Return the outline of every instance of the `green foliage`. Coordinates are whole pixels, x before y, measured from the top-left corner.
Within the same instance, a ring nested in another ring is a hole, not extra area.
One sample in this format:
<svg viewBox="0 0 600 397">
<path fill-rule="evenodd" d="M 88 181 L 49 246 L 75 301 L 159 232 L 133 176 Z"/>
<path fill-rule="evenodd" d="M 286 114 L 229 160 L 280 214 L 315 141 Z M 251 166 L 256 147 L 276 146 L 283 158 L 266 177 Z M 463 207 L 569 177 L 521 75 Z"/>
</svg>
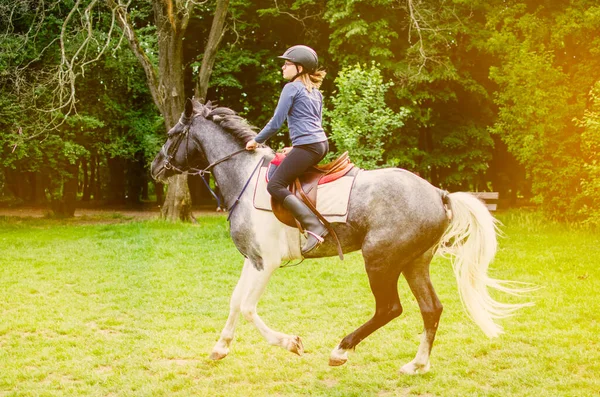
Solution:
<svg viewBox="0 0 600 397">
<path fill-rule="evenodd" d="M 581 181 L 580 208 L 580 213 L 588 223 L 600 226 L 600 81 L 598 81 L 591 90 L 590 95 L 590 107 L 586 110 L 582 119 L 575 122 L 577 126 L 583 128 L 581 136 L 582 145 L 583 169 Z"/>
<path fill-rule="evenodd" d="M 426 2 L 416 1 L 405 3 L 383 0 L 375 2 L 358 0 L 351 2 L 335 1 L 329 2 L 325 16 L 332 30 L 330 48 L 336 60 L 346 66 L 367 60 L 376 60 L 384 77 L 394 82 L 386 96 L 386 104 L 393 109 L 404 108 L 410 110 L 401 134 L 388 137 L 385 150 L 388 163 L 415 171 L 432 182 L 448 189 L 477 189 L 487 170 L 493 148 L 493 142 L 486 128 L 491 116 L 491 105 L 485 79 L 481 74 L 483 57 L 469 45 L 471 30 L 477 31 L 478 26 L 473 15 L 473 7 L 459 2 Z"/>
<path fill-rule="evenodd" d="M 397 40 L 406 23 L 406 15 L 403 11 L 400 3 L 392 0 L 384 0 L 375 2 L 361 0 L 348 2 L 344 0 L 335 0 L 327 2 L 327 10 L 324 16 L 329 23 L 332 30 L 330 48 L 333 55 L 337 60 L 346 65 L 354 64 L 372 58 L 387 68 L 396 58 L 394 51 L 398 42 Z"/>
<path fill-rule="evenodd" d="M 331 99 L 333 109 L 325 113 L 331 129 L 330 138 L 339 152 L 349 151 L 354 162 L 360 167 L 371 169 L 388 166 L 397 166 L 397 158 L 388 158 L 385 153 L 386 147 L 392 136 L 399 134 L 408 113 L 408 109 L 400 108 L 396 113 L 385 104 L 385 94 L 393 83 L 384 81 L 379 69 L 374 63 L 369 68 L 365 65 L 358 65 L 341 70 L 335 81 L 337 91 Z"/>
<path fill-rule="evenodd" d="M 491 129 L 493 133 L 499 134 L 507 144 L 509 149 L 525 167 L 533 181 L 533 192 L 537 194 L 536 200 L 544 204 L 547 209 L 556 213 L 572 213 L 567 197 L 576 191 L 578 183 L 576 176 L 580 171 L 579 139 L 570 122 L 573 112 L 567 105 L 570 94 L 567 87 L 568 81 L 565 75 L 552 66 L 552 55 L 547 53 L 537 54 L 523 51 L 518 55 L 512 53 L 512 62 L 503 64 L 502 68 L 491 68 L 490 76 L 500 85 L 495 101 L 500 107 L 497 121 Z M 562 174 L 560 178 L 551 177 L 558 174 Z"/>
<path fill-rule="evenodd" d="M 600 78 L 600 7 L 595 0 L 576 0 L 571 2 L 492 0 L 413 0 L 405 2 L 390 0 L 277 0 L 234 0 L 230 2 L 227 25 L 211 78 L 208 98 L 237 111 L 258 127 L 265 125 L 273 113 L 282 86 L 280 54 L 289 46 L 304 43 L 316 49 L 327 75 L 322 87 L 325 98 L 327 131 L 332 137 L 332 149 L 347 150 L 364 167 L 398 166 L 417 172 L 434 184 L 450 190 L 498 190 L 503 198 L 524 196 L 541 205 L 550 217 L 597 223 L 598 189 L 596 109 L 587 95 Z M 51 77 L 60 67 L 62 55 L 57 38 L 75 1 L 43 3 L 44 13 L 30 1 L 8 0 L 0 6 L 0 165 L 4 169 L 6 185 L 21 174 L 45 172 L 59 179 L 76 158 L 149 162 L 162 142 L 161 120 L 153 106 L 140 65 L 118 36 L 100 60 L 82 69 L 75 67 L 78 117 L 68 117 L 60 128 L 45 131 L 44 126 L 61 121 L 66 109 L 42 114 L 31 110 L 51 107 L 58 95 Z M 211 25 L 216 2 L 198 2 L 191 16 L 184 42 L 186 96 L 190 94 Z M 152 2 L 143 0 L 129 8 L 139 41 L 149 59 L 156 65 L 158 44 Z M 103 1 L 92 8 L 94 30 L 84 56 L 93 59 L 107 36 L 112 14 Z M 70 60 L 84 39 L 81 14 L 68 22 L 64 52 Z M 285 128 L 268 143 L 275 148 L 289 144 Z M 377 77 L 369 66 L 373 61 L 377 66 Z M 87 0 L 77 3 L 84 7 L 92 3 Z"/>
<path fill-rule="evenodd" d="M 423 162 L 426 168 L 435 169 L 440 181 L 440 185 L 452 189 L 469 190 L 473 189 L 484 190 L 488 186 L 477 186 L 478 178 L 487 171 L 490 158 L 490 151 L 494 144 L 489 134 L 485 133 L 475 122 L 464 125 L 455 125 L 452 130 L 444 132 L 432 153 Z"/>
<path fill-rule="evenodd" d="M 122 39 L 113 33 L 113 38 L 103 56 L 98 55 L 108 36 L 108 29 L 112 20 L 110 11 L 100 4 L 90 10 L 94 16 L 92 34 L 87 38 L 88 31 L 78 30 L 77 18 L 72 19 L 64 32 L 64 55 L 58 39 L 64 22 L 75 3 L 40 4 L 40 11 L 32 3 L 15 0 L 10 14 L 0 7 L 0 24 L 4 21 L 0 42 L 7 50 L 0 53 L 0 141 L 1 146 L 0 167 L 13 179 L 13 194 L 20 194 L 19 181 L 26 181 L 29 173 L 39 174 L 37 190 L 50 201 L 61 199 L 66 181 L 79 177 L 79 165 L 93 157 L 100 165 L 105 159 L 117 157 L 130 161 L 138 161 L 140 152 L 148 163 L 160 146 L 156 137 L 158 117 L 147 88 L 144 75 L 137 61 L 127 48 L 117 48 Z M 131 16 L 145 33 L 139 36 L 148 56 L 152 59 L 152 50 L 156 40 L 152 26 L 145 26 L 144 18 L 148 18 L 148 8 L 141 3 Z M 77 77 L 66 91 L 56 88 L 57 79 L 70 75 L 61 61 L 63 55 L 73 60 L 73 72 Z M 74 91 L 76 110 L 69 111 L 69 107 L 58 107 L 57 98 Z M 88 47 L 76 57 L 79 47 L 86 40 L 95 44 Z M 82 66 L 80 59 L 92 60 L 96 61 Z M 50 112 L 37 110 L 57 107 Z M 44 197 L 38 197 L 39 202 L 44 202 Z"/>
<path fill-rule="evenodd" d="M 218 88 L 227 87 L 242 89 L 244 88 L 237 77 L 243 70 L 250 66 L 253 67 L 259 66 L 259 60 L 257 55 L 248 50 L 241 50 L 231 47 L 229 51 L 221 51 L 215 62 L 215 67 L 211 76 L 211 85 Z M 201 58 L 197 63 L 192 64 L 193 67 L 199 68 L 201 62 Z"/>
<path fill-rule="evenodd" d="M 498 57 L 499 62 L 490 69 L 490 78 L 499 85 L 495 95 L 495 102 L 499 107 L 498 116 L 490 130 L 502 138 L 510 150 L 525 168 L 531 181 L 535 199 L 551 217 L 575 220 L 585 218 L 587 212 L 581 209 L 582 202 L 579 198 L 585 185 L 580 182 L 586 174 L 582 153 L 586 138 L 572 120 L 583 114 L 587 99 L 585 94 L 599 78 L 597 71 L 600 65 L 595 46 L 600 28 L 600 8 L 587 1 L 581 1 L 570 4 L 540 5 L 534 4 L 512 4 L 506 7 L 491 9 L 488 13 L 486 50 Z"/>
</svg>

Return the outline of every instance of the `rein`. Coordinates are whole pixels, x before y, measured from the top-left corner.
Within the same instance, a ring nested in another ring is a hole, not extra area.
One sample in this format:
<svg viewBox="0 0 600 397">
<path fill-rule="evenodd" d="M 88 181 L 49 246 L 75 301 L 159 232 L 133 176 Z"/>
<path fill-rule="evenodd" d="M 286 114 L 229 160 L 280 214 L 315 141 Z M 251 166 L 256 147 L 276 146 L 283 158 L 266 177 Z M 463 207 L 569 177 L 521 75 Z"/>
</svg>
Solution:
<svg viewBox="0 0 600 397">
<path fill-rule="evenodd" d="M 233 212 L 239 203 L 241 197 L 245 191 L 253 177 L 256 172 L 264 162 L 264 155 L 257 164 L 255 168 L 246 182 L 235 202 L 229 210 L 229 216 L 228 214 L 227 220 L 229 221 L 233 213 Z"/>
<path fill-rule="evenodd" d="M 239 154 L 247 151 L 247 149 L 243 148 L 216 161 L 210 164 L 205 168 L 204 169 L 199 171 L 198 173 L 200 174 L 209 172 L 209 170 L 215 166 L 232 158 Z"/>
</svg>

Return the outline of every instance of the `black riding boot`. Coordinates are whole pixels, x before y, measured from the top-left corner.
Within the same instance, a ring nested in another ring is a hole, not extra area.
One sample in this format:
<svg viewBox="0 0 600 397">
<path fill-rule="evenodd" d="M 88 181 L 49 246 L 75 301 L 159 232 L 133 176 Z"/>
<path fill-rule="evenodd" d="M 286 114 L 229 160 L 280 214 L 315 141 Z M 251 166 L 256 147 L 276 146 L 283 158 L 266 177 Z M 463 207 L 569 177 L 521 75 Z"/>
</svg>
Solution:
<svg viewBox="0 0 600 397">
<path fill-rule="evenodd" d="M 288 195 L 283 202 L 283 207 L 289 210 L 300 223 L 307 233 L 307 240 L 305 244 L 302 248 L 302 254 L 307 253 L 316 247 L 322 242 L 324 237 L 328 234 L 328 231 L 318 218 L 307 205 L 294 195 Z"/>
</svg>

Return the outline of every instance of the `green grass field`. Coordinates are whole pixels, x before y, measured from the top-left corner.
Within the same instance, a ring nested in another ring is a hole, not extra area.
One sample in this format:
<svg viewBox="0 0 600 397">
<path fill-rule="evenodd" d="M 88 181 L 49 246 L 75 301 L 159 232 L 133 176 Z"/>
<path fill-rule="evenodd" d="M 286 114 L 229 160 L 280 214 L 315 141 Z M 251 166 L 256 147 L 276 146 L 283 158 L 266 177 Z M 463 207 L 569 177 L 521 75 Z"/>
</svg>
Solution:
<svg viewBox="0 0 600 397">
<path fill-rule="evenodd" d="M 253 327 L 241 318 L 229 357 L 216 363 L 207 359 L 228 315 L 228 301 L 241 269 L 242 259 L 229 238 L 225 216 L 200 217 L 198 225 L 170 224 L 158 221 L 140 222 L 117 216 L 70 221 L 0 218 L 0 396 L 470 396 L 600 396 L 600 235 L 555 224 L 545 224 L 537 215 L 518 212 L 498 216 L 505 223 L 499 251 L 490 274 L 495 277 L 529 282 L 542 287 L 529 298 L 537 305 L 521 310 L 516 316 L 501 321 L 506 333 L 497 339 L 487 339 L 462 310 L 450 262 L 437 257 L 432 267 L 432 279 L 445 309 L 431 358 L 432 372 L 419 376 L 400 375 L 397 370 L 415 356 L 422 324 L 417 305 L 402 278 L 399 285 L 404 314 L 360 344 L 343 367 L 328 367 L 328 355 L 341 339 L 371 316 L 374 306 L 360 254 L 348 255 L 344 263 L 335 258 L 306 261 L 298 266 L 277 271 L 258 307 L 262 318 L 273 329 L 302 336 L 306 352 L 302 358 L 267 344 Z M 496 296 L 511 302 L 516 298 Z"/>
</svg>

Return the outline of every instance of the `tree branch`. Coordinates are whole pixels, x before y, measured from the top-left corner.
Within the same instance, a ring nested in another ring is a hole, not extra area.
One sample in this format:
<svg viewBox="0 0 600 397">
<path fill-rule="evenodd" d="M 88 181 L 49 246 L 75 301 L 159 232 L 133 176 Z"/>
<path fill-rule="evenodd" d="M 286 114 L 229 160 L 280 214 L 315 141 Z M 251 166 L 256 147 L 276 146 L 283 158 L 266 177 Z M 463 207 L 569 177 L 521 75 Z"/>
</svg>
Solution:
<svg viewBox="0 0 600 397">
<path fill-rule="evenodd" d="M 281 10 L 278 4 L 277 0 L 274 0 L 275 6 L 277 10 L 280 14 L 287 15 L 293 19 L 299 22 L 303 26 L 303 30 L 307 31 L 306 30 L 306 27 L 305 20 L 317 17 L 321 15 L 321 13 L 314 14 L 310 15 L 305 15 L 304 17 L 300 17 L 291 13 L 284 11 Z"/>
<path fill-rule="evenodd" d="M 102 46 L 95 37 L 93 12 L 102 3 L 97 0 L 77 0 L 62 23 L 59 34 L 38 50 L 36 46 L 38 35 L 42 31 L 48 15 L 61 14 L 61 0 L 47 1 L 11 0 L 0 6 L 0 20 L 6 21 L 7 30 L 0 38 L 11 35 L 10 43 L 16 43 L 10 50 L 15 53 L 26 50 L 34 55 L 23 64 L 10 65 L 3 77 L 4 81 L 12 81 L 11 90 L 22 98 L 26 98 L 32 108 L 45 116 L 38 118 L 40 126 L 28 128 L 36 132 L 28 135 L 29 140 L 60 126 L 70 114 L 76 112 L 76 79 L 84 75 L 86 66 L 100 59 L 110 44 L 115 20 L 113 16 L 107 37 Z M 36 65 L 51 48 L 57 49 L 60 63 L 50 66 L 43 64 Z M 28 28 L 21 32 L 14 32 L 15 21 L 32 10 Z M 39 107 L 40 98 L 44 98 L 43 104 Z"/>
<path fill-rule="evenodd" d="M 409 12 L 411 23 L 409 26 L 408 40 L 411 41 L 411 33 L 413 25 L 416 28 L 419 39 L 418 38 L 419 48 L 419 54 L 421 55 L 422 61 L 421 65 L 419 67 L 417 75 L 419 75 L 426 64 L 428 57 L 425 51 L 423 39 L 419 22 L 415 15 L 416 14 L 414 5 L 412 0 L 407 0 Z"/>
<path fill-rule="evenodd" d="M 140 63 L 145 73 L 149 88 L 154 102 L 161 113 L 164 113 L 164 99 L 159 93 L 159 88 L 157 72 L 141 46 L 135 32 L 127 11 L 127 10 L 132 0 L 125 4 L 118 0 L 118 3 L 113 0 L 108 0 L 108 4 L 112 7 L 116 15 L 116 19 L 129 43 L 129 46 Z"/>
<path fill-rule="evenodd" d="M 212 73 L 218 47 L 226 30 L 224 25 L 226 20 L 229 4 L 229 0 L 217 0 L 217 4 L 207 44 L 206 45 L 199 73 L 195 90 L 195 96 L 201 101 L 205 101 L 210 77 Z"/>
<path fill-rule="evenodd" d="M 419 9 L 414 3 L 424 4 L 418 0 L 406 0 L 410 21 L 408 35 L 408 40 L 412 45 L 412 32 L 413 28 L 416 30 L 418 38 L 416 45 L 418 48 L 419 59 L 418 64 L 418 71 L 412 75 L 410 72 L 412 62 L 409 62 L 408 71 L 409 69 L 408 78 L 415 78 L 421 74 L 429 61 L 444 66 L 448 70 L 453 69 L 444 61 L 448 61 L 442 56 L 436 55 L 437 52 L 435 47 L 436 41 L 441 42 L 447 47 L 451 45 L 447 38 L 446 32 L 453 32 L 454 30 L 439 16 L 435 12 L 423 7 L 424 11 Z M 457 19 L 459 23 L 463 24 L 452 10 L 453 17 Z M 428 44 L 428 48 L 426 48 L 426 39 Z M 424 34 L 428 35 L 424 39 Z M 434 20 L 434 23 L 429 23 Z"/>
</svg>

